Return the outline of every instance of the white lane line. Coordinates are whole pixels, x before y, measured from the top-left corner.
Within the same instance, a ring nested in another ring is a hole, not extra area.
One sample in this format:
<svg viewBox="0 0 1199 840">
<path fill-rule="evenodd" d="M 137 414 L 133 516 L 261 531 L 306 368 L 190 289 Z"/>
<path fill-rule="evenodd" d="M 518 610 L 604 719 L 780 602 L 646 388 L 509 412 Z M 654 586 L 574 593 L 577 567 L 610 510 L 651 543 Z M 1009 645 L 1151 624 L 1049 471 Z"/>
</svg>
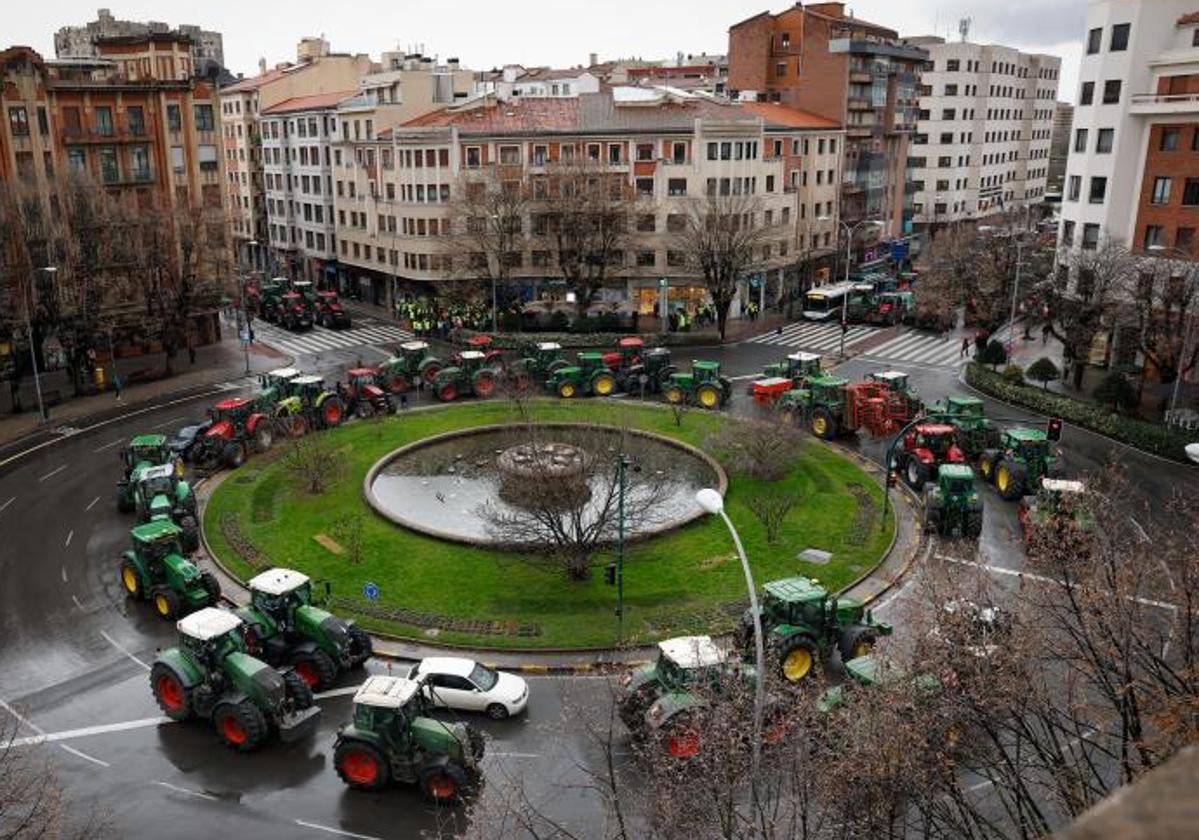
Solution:
<svg viewBox="0 0 1199 840">
<path fill-rule="evenodd" d="M 9 745 L 15 747 L 31 746 L 93 736 L 159 726 L 163 724 L 172 724 L 176 722 L 164 716 L 80 728 L 50 733 L 42 733 L 37 735 L 13 739 Z"/>
<path fill-rule="evenodd" d="M 182 794 L 211 801 L 218 801 L 217 797 L 198 791 L 193 790 L 162 781 L 154 781 L 153 784 L 170 790 Z"/>
<path fill-rule="evenodd" d="M 187 415 L 181 415 L 179 416 L 170 418 L 149 427 L 153 430 L 157 430 L 180 422 L 187 419 Z"/>
<path fill-rule="evenodd" d="M 298 819 L 293 822 L 302 827 L 318 830 L 343 837 L 354 838 L 357 840 L 381 840 L 383 839 L 372 835 L 367 835 L 351 832 L 314 823 Z"/>
<path fill-rule="evenodd" d="M 81 611 L 85 611 L 84 605 L 81 602 L 76 595 L 72 594 L 72 599 L 76 607 Z"/>
<path fill-rule="evenodd" d="M 1065 587 L 1065 582 L 1045 576 L 1013 569 L 970 561 L 938 554 L 937 559 L 960 565 L 964 565 L 984 570 L 995 574 L 1018 577 L 1022 580 L 1029 580 L 1061 587 Z M 1177 605 L 1158 600 L 1139 597 L 1129 597 L 1125 599 L 1143 605 L 1173 611 L 1178 609 Z"/>
<path fill-rule="evenodd" d="M 539 754 L 515 752 L 490 752 L 486 755 L 493 757 L 514 758 L 521 759 L 535 759 L 540 757 Z"/>
<path fill-rule="evenodd" d="M 107 768 L 111 766 L 109 763 L 89 755 L 75 748 L 68 745 L 59 745 L 61 749 L 71 754 L 102 767 Z"/>
<path fill-rule="evenodd" d="M 68 465 L 64 464 L 47 474 L 43 476 L 39 479 L 39 482 L 43 482 L 66 469 Z"/>
<path fill-rule="evenodd" d="M 39 735 L 44 735 L 45 731 L 40 727 L 27 718 L 22 715 L 1 697 L 0 699 L 0 709 L 3 709 L 17 721 L 32 730 Z"/>
<path fill-rule="evenodd" d="M 73 529 L 69 531 L 64 543 L 64 547 L 69 547 L 72 541 L 74 532 Z M 64 575 L 64 582 L 65 580 L 65 573 Z"/>
<path fill-rule="evenodd" d="M 0 512 L 2 512 L 15 501 L 17 497 L 13 496 L 6 501 L 3 505 L 0 505 Z"/>
<path fill-rule="evenodd" d="M 65 564 L 61 568 L 61 578 L 64 584 L 69 582 Z"/>
<path fill-rule="evenodd" d="M 361 686 L 352 686 L 328 690 L 323 692 L 314 693 L 313 697 L 318 700 L 349 695 L 354 694 Z"/>
<path fill-rule="evenodd" d="M 99 495 L 93 499 L 85 509 L 85 513 L 89 511 L 99 502 L 101 497 Z"/>
<path fill-rule="evenodd" d="M 762 373 L 756 373 L 754 374 L 747 374 L 738 376 L 728 377 L 729 381 L 734 381 L 732 382 L 754 379 L 759 379 L 764 378 Z"/>
<path fill-rule="evenodd" d="M 93 450 L 94 454 L 100 452 L 121 444 L 127 439 L 122 438 L 110 442 L 99 447 Z"/>
<path fill-rule="evenodd" d="M 100 634 L 115 648 L 137 664 L 146 671 L 150 671 L 150 666 L 131 652 L 129 649 L 117 641 L 105 631 L 101 629 Z"/>
</svg>

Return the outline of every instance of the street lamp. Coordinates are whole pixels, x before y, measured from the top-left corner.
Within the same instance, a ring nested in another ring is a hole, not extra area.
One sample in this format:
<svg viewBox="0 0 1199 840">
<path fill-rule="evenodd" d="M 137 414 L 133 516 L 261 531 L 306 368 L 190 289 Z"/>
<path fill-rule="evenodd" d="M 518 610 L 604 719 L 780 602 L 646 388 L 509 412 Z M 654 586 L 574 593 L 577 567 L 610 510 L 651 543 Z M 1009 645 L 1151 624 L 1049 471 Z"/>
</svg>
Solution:
<svg viewBox="0 0 1199 840">
<path fill-rule="evenodd" d="M 623 644 L 623 570 L 625 554 L 625 516 L 626 474 L 630 463 L 626 454 L 622 453 L 618 456 L 617 466 L 618 474 L 618 528 L 616 578 L 617 594 L 618 644 Z"/>
<path fill-rule="evenodd" d="M 752 573 L 739 535 L 724 509 L 723 498 L 719 492 L 706 487 L 696 493 L 695 500 L 707 514 L 720 516 L 731 534 L 741 562 L 746 582 L 754 628 L 755 654 L 755 688 L 752 745 L 752 765 L 751 784 L 756 798 L 759 773 L 764 700 L 764 645 L 761 618 Z"/>
<path fill-rule="evenodd" d="M 849 283 L 850 265 L 852 258 L 852 247 L 854 236 L 859 227 L 868 226 L 878 228 L 883 226 L 883 222 L 876 220 L 862 220 L 852 226 L 842 220 L 827 216 L 819 216 L 816 221 L 827 222 L 835 222 L 846 231 L 847 242 L 845 272 L 845 284 Z M 841 326 L 841 334 L 839 355 L 843 360 L 845 356 L 845 344 L 847 329 L 847 307 L 849 295 L 847 290 L 842 299 Z"/>
<path fill-rule="evenodd" d="M 1022 252 L 1023 242 L 1019 235 L 1018 235 L 1013 237 L 1016 245 L 1017 261 L 1009 319 L 1009 335 L 1007 355 L 1010 360 L 1015 344 L 1015 322 L 1018 290 L 1021 278 L 1022 262 Z"/>
<path fill-rule="evenodd" d="M 240 293 L 241 323 L 244 328 L 244 335 L 238 336 L 242 340 L 245 365 L 245 375 L 249 376 L 251 372 L 249 356 L 250 334 L 250 320 L 247 306 L 245 288 L 247 279 L 243 273 L 240 283 Z M 251 250 L 251 264 L 254 265 L 254 252 L 259 244 L 256 239 L 251 239 L 248 244 Z"/>
<path fill-rule="evenodd" d="M 30 353 L 34 376 L 36 393 L 38 402 L 39 415 L 43 424 L 48 422 L 49 417 L 44 404 L 43 395 L 40 383 L 40 374 L 36 354 L 36 349 L 29 308 L 29 299 L 33 290 L 31 286 L 29 295 L 23 297 L 23 306 L 26 329 L 30 344 Z M 48 266 L 38 269 L 48 275 L 51 282 L 58 269 L 53 266 Z"/>
</svg>

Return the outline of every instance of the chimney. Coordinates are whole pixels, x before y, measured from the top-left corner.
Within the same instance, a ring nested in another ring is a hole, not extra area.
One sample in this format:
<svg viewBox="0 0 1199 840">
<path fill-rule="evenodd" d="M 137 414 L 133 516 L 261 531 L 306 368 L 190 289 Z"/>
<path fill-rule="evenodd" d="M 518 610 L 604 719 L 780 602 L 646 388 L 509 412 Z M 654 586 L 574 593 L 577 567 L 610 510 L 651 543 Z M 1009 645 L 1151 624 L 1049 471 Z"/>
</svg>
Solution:
<svg viewBox="0 0 1199 840">
<path fill-rule="evenodd" d="M 260 57 L 258 62 L 259 74 L 262 75 L 267 72 L 267 65 L 266 61 L 264 57 Z"/>
<path fill-rule="evenodd" d="M 593 67 L 598 64 L 598 53 L 592 51 L 589 55 L 589 66 Z"/>
</svg>

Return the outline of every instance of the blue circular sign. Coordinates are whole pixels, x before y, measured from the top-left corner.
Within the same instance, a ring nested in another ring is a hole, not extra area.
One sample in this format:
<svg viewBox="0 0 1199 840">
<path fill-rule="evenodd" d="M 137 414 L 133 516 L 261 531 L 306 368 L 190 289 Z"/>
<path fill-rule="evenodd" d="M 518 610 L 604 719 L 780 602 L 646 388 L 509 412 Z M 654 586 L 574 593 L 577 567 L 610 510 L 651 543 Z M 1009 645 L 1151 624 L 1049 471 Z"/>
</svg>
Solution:
<svg viewBox="0 0 1199 840">
<path fill-rule="evenodd" d="M 369 600 L 373 601 L 378 599 L 380 592 L 378 585 L 369 581 L 364 586 L 363 590 L 365 597 Z"/>
</svg>

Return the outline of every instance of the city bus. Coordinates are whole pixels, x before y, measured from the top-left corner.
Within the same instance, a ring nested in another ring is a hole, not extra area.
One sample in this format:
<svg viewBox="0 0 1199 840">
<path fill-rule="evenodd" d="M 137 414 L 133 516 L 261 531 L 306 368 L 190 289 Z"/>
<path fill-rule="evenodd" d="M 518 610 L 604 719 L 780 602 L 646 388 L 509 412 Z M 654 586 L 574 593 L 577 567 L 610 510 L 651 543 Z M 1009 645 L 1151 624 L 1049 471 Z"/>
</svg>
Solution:
<svg viewBox="0 0 1199 840">
<path fill-rule="evenodd" d="M 854 291 L 854 283 L 841 282 L 812 289 L 806 293 L 803 315 L 805 319 L 817 321 L 840 320 L 842 308 L 846 297 Z"/>
</svg>

